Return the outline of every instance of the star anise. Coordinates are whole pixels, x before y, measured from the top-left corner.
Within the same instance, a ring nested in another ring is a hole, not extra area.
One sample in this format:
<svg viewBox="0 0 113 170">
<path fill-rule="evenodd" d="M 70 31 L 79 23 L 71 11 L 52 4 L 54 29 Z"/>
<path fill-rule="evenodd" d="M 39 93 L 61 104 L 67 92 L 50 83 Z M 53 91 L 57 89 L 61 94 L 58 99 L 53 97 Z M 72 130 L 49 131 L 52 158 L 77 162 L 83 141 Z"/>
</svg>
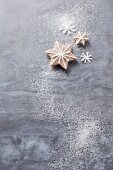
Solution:
<svg viewBox="0 0 113 170">
<path fill-rule="evenodd" d="M 65 69 L 66 71 L 67 69 L 69 60 L 70 61 L 77 60 L 77 59 L 71 51 L 71 43 L 70 45 L 64 44 L 62 44 L 57 41 L 56 41 L 53 49 L 50 49 L 46 51 L 47 55 L 49 56 L 51 60 L 50 65 L 53 66 L 59 65 Z"/>
<path fill-rule="evenodd" d="M 89 40 L 85 32 L 82 36 L 80 32 L 78 32 L 78 35 L 74 37 L 74 40 L 77 45 L 80 44 L 84 46 L 86 45 L 86 44 Z"/>
</svg>

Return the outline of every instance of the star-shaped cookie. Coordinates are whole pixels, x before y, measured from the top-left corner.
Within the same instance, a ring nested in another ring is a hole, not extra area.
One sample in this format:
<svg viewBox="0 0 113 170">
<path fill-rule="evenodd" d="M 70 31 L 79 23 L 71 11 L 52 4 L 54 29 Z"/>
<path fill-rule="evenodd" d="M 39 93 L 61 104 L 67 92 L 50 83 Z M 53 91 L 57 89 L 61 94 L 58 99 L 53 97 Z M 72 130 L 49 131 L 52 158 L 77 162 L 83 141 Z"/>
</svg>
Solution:
<svg viewBox="0 0 113 170">
<path fill-rule="evenodd" d="M 68 44 L 62 44 L 57 41 L 56 41 L 54 45 L 54 48 L 52 49 L 47 50 L 46 52 L 48 56 L 49 56 L 51 60 L 50 65 L 54 67 L 54 66 L 59 65 L 65 69 L 66 71 L 68 67 L 68 62 L 70 61 L 77 60 L 77 59 L 73 53 L 71 51 L 71 44 L 67 45 Z"/>
<path fill-rule="evenodd" d="M 80 32 L 78 32 L 78 36 L 77 34 L 74 38 L 74 40 L 77 45 L 81 44 L 81 45 L 85 46 L 86 44 L 89 40 L 85 32 L 82 36 Z"/>
</svg>

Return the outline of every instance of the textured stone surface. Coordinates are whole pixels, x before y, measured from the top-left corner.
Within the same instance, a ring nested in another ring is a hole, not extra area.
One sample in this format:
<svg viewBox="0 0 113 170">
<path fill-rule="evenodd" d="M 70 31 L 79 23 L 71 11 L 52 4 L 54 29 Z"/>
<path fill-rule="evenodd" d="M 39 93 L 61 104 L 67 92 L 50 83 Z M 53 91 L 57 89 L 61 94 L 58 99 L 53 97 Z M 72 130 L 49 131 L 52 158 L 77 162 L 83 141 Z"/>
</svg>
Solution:
<svg viewBox="0 0 113 170">
<path fill-rule="evenodd" d="M 111 0 L 53 0 L 0 0 L 0 170 L 113 170 L 113 1 Z M 74 21 L 77 31 L 86 31 L 90 40 L 90 44 L 86 49 L 93 55 L 93 61 L 86 65 L 80 62 L 80 54 L 86 50 L 75 46 L 72 48 L 78 59 L 78 64 L 73 63 L 69 65 L 69 70 L 66 72 L 59 68 L 52 70 L 49 65 L 49 61 L 45 54 L 46 49 L 52 48 L 55 40 L 71 43 L 72 36 L 64 35 L 59 30 L 62 24 L 69 21 Z"/>
</svg>

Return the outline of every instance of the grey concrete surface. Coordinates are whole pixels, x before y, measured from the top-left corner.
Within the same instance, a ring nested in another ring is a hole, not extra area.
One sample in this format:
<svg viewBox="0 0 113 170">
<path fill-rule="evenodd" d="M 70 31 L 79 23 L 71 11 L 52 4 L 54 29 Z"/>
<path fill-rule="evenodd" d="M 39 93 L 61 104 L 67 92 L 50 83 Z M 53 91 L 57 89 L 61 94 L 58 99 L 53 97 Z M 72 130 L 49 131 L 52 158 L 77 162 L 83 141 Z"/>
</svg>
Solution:
<svg viewBox="0 0 113 170">
<path fill-rule="evenodd" d="M 113 170 L 113 1 L 111 0 L 22 0 L 0 0 L 0 170 Z M 67 21 L 74 21 L 77 30 L 82 32 L 86 31 L 90 40 L 90 44 L 84 49 L 73 46 L 73 52 L 78 58 L 78 64 L 70 63 L 69 68 L 66 72 L 59 67 L 54 70 L 48 65 L 50 61 L 45 54 L 45 50 L 53 47 L 54 41 L 66 42 L 71 43 L 72 36 L 64 35 L 59 31 L 59 27 Z M 93 61 L 89 64 L 83 64 L 80 60 L 80 54 L 87 50 L 93 55 Z"/>
</svg>

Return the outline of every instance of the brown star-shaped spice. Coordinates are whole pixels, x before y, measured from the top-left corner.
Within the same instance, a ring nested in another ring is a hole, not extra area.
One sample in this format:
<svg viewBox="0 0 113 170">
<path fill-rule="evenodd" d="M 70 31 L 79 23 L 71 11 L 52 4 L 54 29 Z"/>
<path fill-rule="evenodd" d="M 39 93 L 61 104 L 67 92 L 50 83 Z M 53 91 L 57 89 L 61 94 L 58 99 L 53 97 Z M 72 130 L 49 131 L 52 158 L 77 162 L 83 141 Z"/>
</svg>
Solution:
<svg viewBox="0 0 113 170">
<path fill-rule="evenodd" d="M 78 32 L 78 35 L 74 37 L 74 40 L 77 45 L 80 44 L 84 46 L 86 45 L 86 44 L 89 40 L 85 32 L 82 36 L 80 32 Z"/>
<path fill-rule="evenodd" d="M 54 48 L 52 49 L 47 50 L 46 52 L 48 56 L 49 56 L 51 60 L 50 65 L 53 66 L 59 65 L 65 69 L 66 71 L 67 69 L 69 60 L 70 61 L 77 60 L 77 59 L 71 51 L 71 43 L 70 45 L 64 44 L 66 45 L 59 43 L 57 40 L 54 45 Z"/>
</svg>

